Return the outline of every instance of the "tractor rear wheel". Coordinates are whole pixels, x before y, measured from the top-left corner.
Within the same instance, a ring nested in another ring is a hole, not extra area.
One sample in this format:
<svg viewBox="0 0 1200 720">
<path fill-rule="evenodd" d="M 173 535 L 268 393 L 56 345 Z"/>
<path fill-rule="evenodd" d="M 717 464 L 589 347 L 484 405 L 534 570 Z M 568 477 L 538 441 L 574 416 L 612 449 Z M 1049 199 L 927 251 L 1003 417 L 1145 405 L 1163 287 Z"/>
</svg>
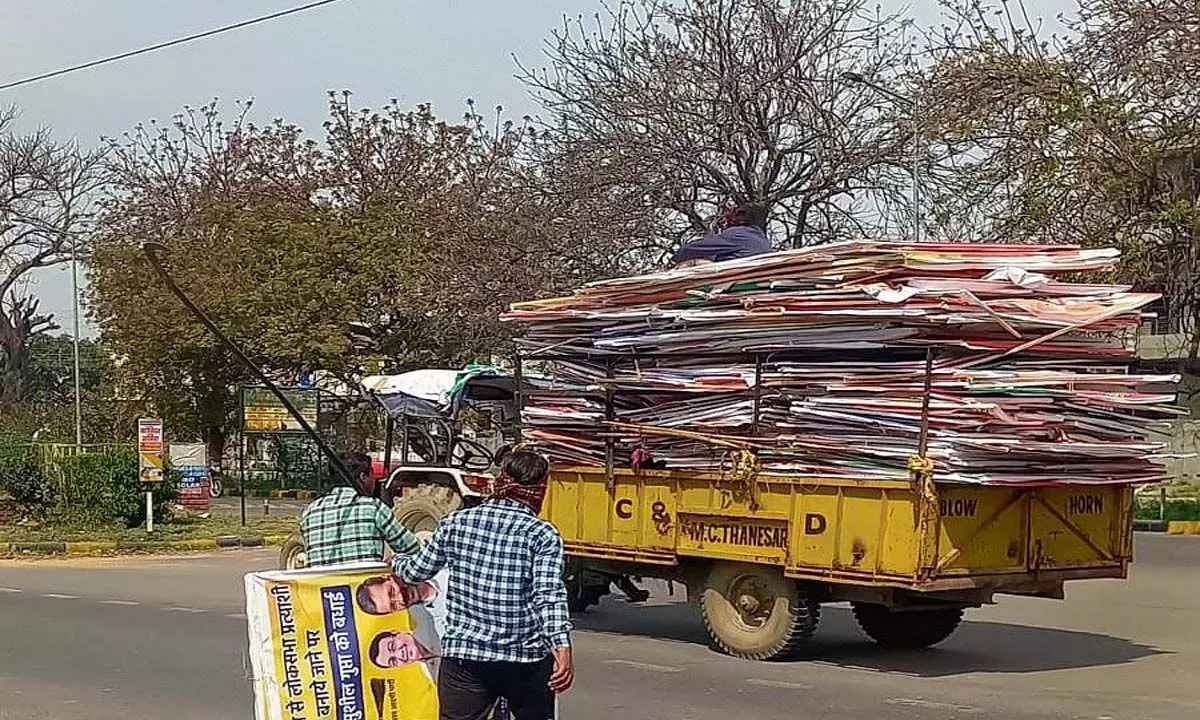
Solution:
<svg viewBox="0 0 1200 720">
<path fill-rule="evenodd" d="M 405 488 L 402 493 L 394 502 L 394 512 L 401 524 L 423 541 L 427 540 L 436 528 L 439 521 L 462 506 L 462 498 L 450 488 L 437 485 L 420 485 L 415 487 Z"/>
<path fill-rule="evenodd" d="M 786 578 L 776 569 L 768 566 L 744 563 L 722 562 L 713 566 L 705 582 L 700 602 L 704 622 L 714 646 L 727 654 L 745 659 L 762 660 L 784 659 L 793 656 L 815 631 L 819 620 L 819 605 L 794 581 Z"/>
</svg>

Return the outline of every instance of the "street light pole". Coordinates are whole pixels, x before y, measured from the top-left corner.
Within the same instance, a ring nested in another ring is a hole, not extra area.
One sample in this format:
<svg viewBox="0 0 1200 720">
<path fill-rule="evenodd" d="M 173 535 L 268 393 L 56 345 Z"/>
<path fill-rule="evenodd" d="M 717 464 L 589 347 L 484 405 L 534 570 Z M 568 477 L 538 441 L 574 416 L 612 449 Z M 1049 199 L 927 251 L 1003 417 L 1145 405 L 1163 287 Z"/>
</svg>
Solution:
<svg viewBox="0 0 1200 720">
<path fill-rule="evenodd" d="M 863 85 L 907 108 L 909 112 L 913 136 L 910 174 L 912 179 L 913 224 L 912 233 L 914 242 L 922 242 L 921 212 L 920 167 L 921 156 L 919 138 L 919 119 L 915 100 L 880 85 L 855 72 L 843 72 L 840 77 L 847 82 Z"/>
<path fill-rule="evenodd" d="M 73 310 L 73 353 L 75 436 L 76 452 L 81 447 L 83 438 L 82 429 L 80 355 L 80 310 L 78 280 L 78 267 L 77 236 L 72 235 L 71 246 L 71 266 Z"/>
</svg>

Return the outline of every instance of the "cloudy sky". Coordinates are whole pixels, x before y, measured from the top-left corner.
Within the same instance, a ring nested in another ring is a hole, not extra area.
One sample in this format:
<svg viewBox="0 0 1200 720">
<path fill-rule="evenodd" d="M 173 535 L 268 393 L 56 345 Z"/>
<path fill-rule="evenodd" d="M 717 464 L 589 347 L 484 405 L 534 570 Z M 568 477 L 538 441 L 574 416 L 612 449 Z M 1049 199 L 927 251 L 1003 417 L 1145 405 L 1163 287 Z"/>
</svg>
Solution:
<svg viewBox="0 0 1200 720">
<path fill-rule="evenodd" d="M 590 14 L 600 7 L 599 0 L 345 0 L 327 6 L 178 47 L 0 93 L 0 105 L 17 105 L 23 127 L 50 126 L 61 136 L 72 136 L 88 146 L 104 135 L 116 135 L 144 119 L 167 119 L 186 104 L 254 98 L 258 120 L 281 116 L 306 128 L 317 128 L 325 115 L 326 89 L 353 89 L 359 105 L 379 105 L 394 96 L 406 104 L 431 101 L 443 117 L 458 117 L 468 96 L 485 108 L 500 104 L 517 117 L 534 109 L 514 77 L 513 55 L 538 65 L 544 37 L 565 15 Z M 0 0 L 0 84 L 306 3 L 301 0 Z M 34 287 L 44 306 L 68 325 L 71 310 L 69 272 L 60 268 L 43 273 Z M 903 10 L 924 26 L 938 20 L 937 0 L 882 0 L 884 12 Z M 1048 18 L 1074 5 L 1068 0 L 1030 0 L 1029 5 Z"/>
</svg>

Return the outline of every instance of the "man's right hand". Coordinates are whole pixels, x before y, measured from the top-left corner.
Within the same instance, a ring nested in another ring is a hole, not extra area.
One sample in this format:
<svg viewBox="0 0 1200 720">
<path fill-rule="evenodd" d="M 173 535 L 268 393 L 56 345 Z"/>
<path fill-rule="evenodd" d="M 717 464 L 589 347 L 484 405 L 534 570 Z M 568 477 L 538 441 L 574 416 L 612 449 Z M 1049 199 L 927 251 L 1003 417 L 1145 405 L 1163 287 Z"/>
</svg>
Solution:
<svg viewBox="0 0 1200 720">
<path fill-rule="evenodd" d="M 572 687 L 574 680 L 574 671 L 572 651 L 570 647 L 561 647 L 555 649 L 553 653 L 554 667 L 548 683 L 550 688 L 556 693 L 564 693 Z"/>
</svg>

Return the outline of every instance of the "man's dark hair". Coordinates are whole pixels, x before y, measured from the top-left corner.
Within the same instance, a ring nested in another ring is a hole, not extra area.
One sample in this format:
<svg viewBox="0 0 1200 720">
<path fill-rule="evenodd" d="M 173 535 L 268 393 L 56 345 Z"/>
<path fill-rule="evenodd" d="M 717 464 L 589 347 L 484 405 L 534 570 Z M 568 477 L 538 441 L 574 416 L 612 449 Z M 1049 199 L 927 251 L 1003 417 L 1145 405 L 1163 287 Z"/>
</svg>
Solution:
<svg viewBox="0 0 1200 720">
<path fill-rule="evenodd" d="M 357 605 L 366 613 L 374 615 L 385 615 L 386 613 L 375 606 L 369 593 L 370 588 L 385 583 L 388 578 L 384 577 L 373 577 L 365 581 L 361 584 L 356 592 Z"/>
<path fill-rule="evenodd" d="M 730 222 L 732 226 L 740 226 L 757 227 L 765 232 L 767 228 L 768 214 L 766 206 L 758 203 L 741 203 L 730 213 Z"/>
<path fill-rule="evenodd" d="M 339 458 L 351 477 L 343 479 L 362 494 L 370 494 L 372 484 L 371 479 L 372 462 L 369 456 L 360 452 L 349 452 L 339 455 Z M 368 477 L 364 480 L 364 475 Z"/>
<path fill-rule="evenodd" d="M 523 450 L 516 450 L 504 457 L 500 470 L 501 475 L 508 477 L 516 483 L 523 486 L 537 485 L 545 481 L 549 471 L 549 465 L 545 458 L 534 452 Z"/>
</svg>

